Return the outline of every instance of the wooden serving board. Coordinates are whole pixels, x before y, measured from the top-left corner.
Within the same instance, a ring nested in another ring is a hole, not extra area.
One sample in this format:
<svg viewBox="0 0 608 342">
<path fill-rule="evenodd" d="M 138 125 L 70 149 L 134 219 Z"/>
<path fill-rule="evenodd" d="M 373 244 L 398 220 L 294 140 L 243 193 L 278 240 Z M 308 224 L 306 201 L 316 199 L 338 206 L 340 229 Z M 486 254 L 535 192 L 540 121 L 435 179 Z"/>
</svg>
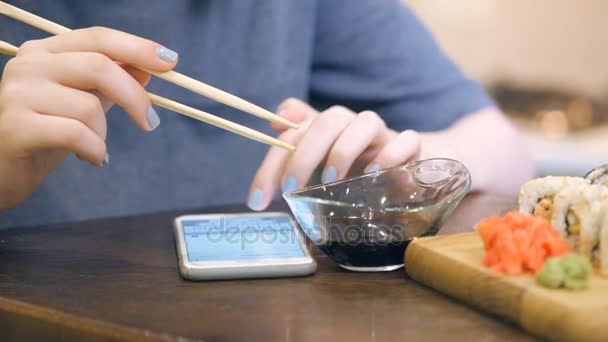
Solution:
<svg viewBox="0 0 608 342">
<path fill-rule="evenodd" d="M 504 276 L 492 271 L 481 264 L 484 253 L 482 242 L 476 232 L 416 239 L 409 245 L 405 255 L 406 271 L 411 278 L 467 304 L 515 323 L 525 330 L 537 336 L 553 340 L 568 341 L 608 341 L 608 279 L 593 274 L 587 289 L 579 291 L 571 291 L 563 289 L 548 289 L 536 284 L 531 275 L 515 276 Z"/>
</svg>

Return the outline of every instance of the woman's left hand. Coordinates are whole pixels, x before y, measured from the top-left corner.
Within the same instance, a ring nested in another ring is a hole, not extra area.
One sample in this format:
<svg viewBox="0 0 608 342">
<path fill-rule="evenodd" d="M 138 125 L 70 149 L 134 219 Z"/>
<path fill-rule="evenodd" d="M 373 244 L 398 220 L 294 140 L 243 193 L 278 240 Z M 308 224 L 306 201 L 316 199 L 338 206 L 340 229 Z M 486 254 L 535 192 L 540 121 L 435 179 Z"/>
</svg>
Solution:
<svg viewBox="0 0 608 342">
<path fill-rule="evenodd" d="M 288 99 L 279 106 L 278 114 L 300 125 L 297 130 L 273 123 L 272 128 L 281 133 L 280 139 L 297 147 L 292 153 L 276 147 L 271 147 L 255 176 L 249 194 L 248 206 L 254 210 L 264 210 L 272 200 L 274 194 L 280 186 L 285 193 L 306 186 L 319 165 L 324 164 L 321 179 L 323 183 L 329 183 L 353 175 L 371 172 L 384 168 L 398 165 L 418 157 L 420 150 L 420 136 L 416 131 L 408 130 L 399 133 L 387 128 L 381 117 L 372 111 L 365 111 L 357 114 L 343 107 L 335 106 L 320 113 L 302 101 L 295 99 Z"/>
</svg>

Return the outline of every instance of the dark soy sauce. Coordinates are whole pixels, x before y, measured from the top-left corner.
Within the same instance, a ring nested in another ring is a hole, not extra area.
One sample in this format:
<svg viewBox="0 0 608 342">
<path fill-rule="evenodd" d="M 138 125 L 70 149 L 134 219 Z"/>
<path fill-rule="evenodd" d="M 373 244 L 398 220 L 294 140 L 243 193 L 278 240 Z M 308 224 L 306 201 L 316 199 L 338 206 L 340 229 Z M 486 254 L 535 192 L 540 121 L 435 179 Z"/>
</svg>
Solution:
<svg viewBox="0 0 608 342">
<path fill-rule="evenodd" d="M 418 213 L 393 211 L 393 212 L 372 213 L 368 218 L 354 217 L 340 217 L 330 216 L 325 218 L 326 229 L 328 233 L 327 240 L 317 246 L 333 258 L 336 262 L 342 265 L 356 267 L 378 267 L 403 264 L 404 253 L 408 245 L 415 237 L 434 234 L 439 229 Z"/>
</svg>

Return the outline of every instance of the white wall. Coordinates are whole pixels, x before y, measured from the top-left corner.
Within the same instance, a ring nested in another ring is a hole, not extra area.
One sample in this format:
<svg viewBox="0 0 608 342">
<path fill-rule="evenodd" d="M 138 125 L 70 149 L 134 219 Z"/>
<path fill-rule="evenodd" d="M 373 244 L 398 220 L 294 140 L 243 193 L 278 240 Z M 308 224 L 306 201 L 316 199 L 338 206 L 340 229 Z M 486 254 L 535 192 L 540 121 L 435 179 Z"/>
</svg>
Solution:
<svg viewBox="0 0 608 342">
<path fill-rule="evenodd" d="M 571 91 L 603 101 L 608 101 L 608 0 L 405 0 L 421 18 L 434 34 L 443 47 L 469 74 L 487 84 L 495 80 L 503 80 L 525 86 L 550 88 Z M 545 136 L 530 122 L 517 122 L 528 141 L 540 174 L 581 175 L 594 166 L 608 162 L 608 125 L 598 126 L 578 134 L 555 139 Z"/>
<path fill-rule="evenodd" d="M 446 51 L 470 74 L 486 82 L 501 78 L 530 85 L 537 85 L 575 90 L 591 96 L 608 96 L 608 1 L 602 0 L 404 0 L 422 19 L 433 32 Z"/>
</svg>

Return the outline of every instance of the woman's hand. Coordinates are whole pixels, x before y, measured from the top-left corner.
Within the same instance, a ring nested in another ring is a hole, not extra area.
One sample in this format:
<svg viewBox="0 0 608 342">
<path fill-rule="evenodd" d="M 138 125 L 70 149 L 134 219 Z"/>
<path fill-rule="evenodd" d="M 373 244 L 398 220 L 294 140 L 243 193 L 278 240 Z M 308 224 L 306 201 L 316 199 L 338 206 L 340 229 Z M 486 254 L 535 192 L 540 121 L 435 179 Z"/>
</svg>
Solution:
<svg viewBox="0 0 608 342">
<path fill-rule="evenodd" d="M 251 209 L 262 210 L 268 206 L 279 186 L 284 191 L 292 191 L 305 186 L 319 165 L 324 164 L 321 179 L 324 184 L 342 179 L 349 175 L 365 173 L 401 164 L 418 156 L 420 149 L 420 135 L 410 129 L 400 133 L 387 128 L 384 122 L 376 113 L 369 111 L 356 114 L 346 108 L 337 106 L 320 113 L 301 101 L 294 99 L 289 99 L 279 106 L 279 115 L 299 124 L 299 129 L 295 130 L 273 123 L 273 129 L 281 133 L 280 139 L 296 146 L 296 150 L 292 153 L 272 146 L 260 167 L 252 183 L 248 203 Z"/>
<path fill-rule="evenodd" d="M 275 147 L 271 148 L 255 177 L 249 195 L 248 206 L 255 210 L 262 210 L 267 207 L 281 183 L 284 191 L 291 191 L 306 185 L 317 166 L 324 163 L 322 182 L 329 182 L 341 179 L 348 175 L 353 175 L 393 166 L 415 159 L 450 158 L 461 161 L 468 169 L 473 180 L 471 190 L 516 197 L 520 186 L 535 175 L 534 164 L 524 139 L 497 108 L 486 108 L 465 115 L 446 129 L 433 132 L 418 133 L 409 130 L 399 133 L 386 128 L 380 117 L 372 112 L 364 112 L 357 115 L 342 107 L 334 107 L 322 113 L 318 113 L 301 101 L 290 99 L 280 106 L 280 115 L 300 124 L 299 130 L 287 130 L 283 127 L 273 125 L 274 129 L 282 133 L 280 138 L 296 146 L 296 151 L 291 154 Z"/>
<path fill-rule="evenodd" d="M 41 40 L 27 42 L 21 46 L 18 55 L 6 64 L 0 83 L 0 210 L 15 206 L 27 198 L 51 171 L 55 169 L 71 152 L 94 165 L 103 166 L 109 162 L 105 141 L 106 137 L 106 120 L 105 113 L 114 102 L 120 105 L 140 128 L 150 131 L 156 128 L 160 121 L 143 86 L 149 79 L 150 75 L 132 66 L 157 71 L 167 71 L 173 68 L 177 61 L 177 54 L 154 42 L 125 33 L 105 28 L 97 27 L 78 30 Z"/>
</svg>

